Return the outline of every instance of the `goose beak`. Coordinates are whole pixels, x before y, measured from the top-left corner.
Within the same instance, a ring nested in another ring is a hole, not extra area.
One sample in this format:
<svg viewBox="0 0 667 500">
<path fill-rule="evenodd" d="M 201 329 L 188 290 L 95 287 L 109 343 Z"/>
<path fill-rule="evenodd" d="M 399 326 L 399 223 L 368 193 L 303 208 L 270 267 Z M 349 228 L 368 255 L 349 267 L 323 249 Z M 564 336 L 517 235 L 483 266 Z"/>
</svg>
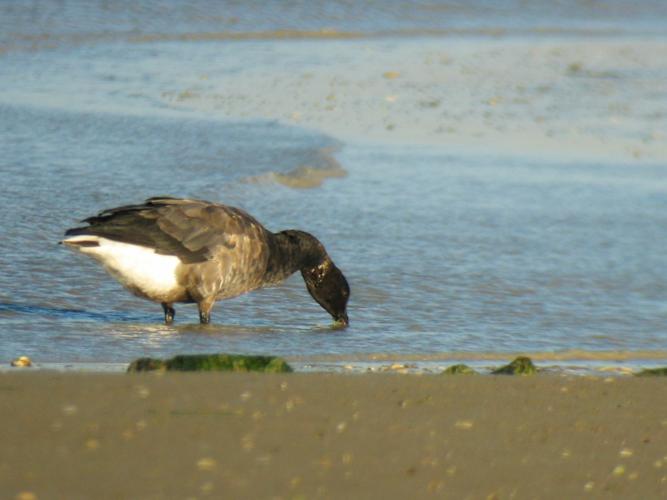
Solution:
<svg viewBox="0 0 667 500">
<path fill-rule="evenodd" d="M 334 327 L 337 328 L 344 328 L 348 326 L 349 324 L 349 320 L 348 316 L 346 312 L 344 312 L 334 317 Z"/>
</svg>

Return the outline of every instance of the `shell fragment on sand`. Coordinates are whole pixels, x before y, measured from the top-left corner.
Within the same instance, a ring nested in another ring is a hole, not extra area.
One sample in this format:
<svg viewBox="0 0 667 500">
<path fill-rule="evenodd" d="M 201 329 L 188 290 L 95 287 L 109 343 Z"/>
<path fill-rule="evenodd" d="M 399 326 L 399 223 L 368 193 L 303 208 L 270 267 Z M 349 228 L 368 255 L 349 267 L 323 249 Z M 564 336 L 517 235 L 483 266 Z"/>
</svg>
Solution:
<svg viewBox="0 0 667 500">
<path fill-rule="evenodd" d="M 11 361 L 11 366 L 16 367 L 30 367 L 32 366 L 32 362 L 30 358 L 26 356 L 21 356 Z"/>
</svg>

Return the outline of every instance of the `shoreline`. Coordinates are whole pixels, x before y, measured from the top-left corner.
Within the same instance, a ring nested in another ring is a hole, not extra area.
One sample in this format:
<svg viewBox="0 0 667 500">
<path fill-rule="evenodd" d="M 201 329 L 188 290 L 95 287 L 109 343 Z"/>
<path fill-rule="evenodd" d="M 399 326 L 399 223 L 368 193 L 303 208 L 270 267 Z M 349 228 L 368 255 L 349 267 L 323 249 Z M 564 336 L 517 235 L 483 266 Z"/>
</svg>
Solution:
<svg viewBox="0 0 667 500">
<path fill-rule="evenodd" d="M 332 374 L 76 374 L 23 372 L 0 374 L 0 440 L 0 486 L 9 498 L 220 498 L 295 498 L 394 497 L 408 495 L 412 498 L 583 498 L 587 496 L 611 498 L 657 498 L 667 496 L 667 401 L 655 396 L 665 390 L 664 379 L 541 376 L 527 377 L 413 377 L 382 374 L 351 376 Z"/>
<path fill-rule="evenodd" d="M 542 376 L 576 376 L 599 377 L 636 375 L 644 369 L 661 368 L 667 366 L 667 352 L 659 351 L 588 351 L 574 350 L 565 352 L 523 352 L 519 353 L 461 352 L 426 354 L 376 353 L 364 354 L 316 355 L 278 355 L 288 362 L 295 372 L 306 374 L 379 374 L 386 373 L 420 375 L 440 375 L 448 368 L 457 364 L 465 364 L 482 375 L 491 375 L 493 370 L 521 356 L 530 358 Z M 0 374 L 20 372 L 49 372 L 95 374 L 125 373 L 131 361 L 41 361 L 31 358 L 31 366 L 12 366 L 8 360 L 0 366 Z"/>
</svg>

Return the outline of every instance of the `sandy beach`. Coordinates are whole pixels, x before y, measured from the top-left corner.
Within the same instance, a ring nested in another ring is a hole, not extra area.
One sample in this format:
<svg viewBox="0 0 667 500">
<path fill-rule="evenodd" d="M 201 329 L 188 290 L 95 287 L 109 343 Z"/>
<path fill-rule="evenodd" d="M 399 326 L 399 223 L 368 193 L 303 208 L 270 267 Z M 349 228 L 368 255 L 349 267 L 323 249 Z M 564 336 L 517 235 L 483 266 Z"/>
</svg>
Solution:
<svg viewBox="0 0 667 500">
<path fill-rule="evenodd" d="M 271 47 L 270 52 L 280 65 L 247 66 L 233 72 L 210 72 L 191 76 L 187 86 L 161 93 L 160 99 L 176 109 L 205 111 L 226 117 L 260 117 L 323 131 L 345 141 L 444 147 L 451 151 L 484 151 L 507 155 L 545 155 L 551 158 L 662 162 L 666 157 L 662 76 L 665 71 L 667 47 L 662 39 L 574 38 L 525 39 L 521 38 L 457 39 L 426 37 L 406 40 L 318 41 L 318 60 L 312 56 L 312 46 L 289 41 Z M 264 48 L 248 51 L 256 57 Z"/>
<path fill-rule="evenodd" d="M 667 47 L 661 22 L 664 1 L 639 8 L 622 0 L 615 10 L 574 1 L 525 5 L 518 1 L 499 11 L 489 1 L 453 6 L 436 0 L 424 6 L 372 4 L 361 14 L 348 2 L 317 4 L 291 15 L 246 4 L 211 7 L 207 1 L 184 9 L 174 0 L 151 0 L 142 8 L 109 9 L 104 1 L 63 14 L 56 2 L 46 0 L 21 8 L 0 10 L 0 23 L 10 27 L 1 36 L 0 146 L 9 210 L 0 225 L 5 235 L 0 266 L 0 360 L 25 355 L 40 363 L 126 363 L 137 357 L 197 352 L 269 353 L 286 357 L 332 356 L 344 366 L 357 357 L 390 356 L 398 363 L 456 356 L 459 352 L 504 357 L 509 353 L 583 353 L 576 368 L 607 367 L 601 353 L 620 353 L 626 371 L 644 365 L 646 352 L 665 358 L 665 242 L 667 131 Z M 282 285 L 216 305 L 214 325 L 202 332 L 192 306 L 179 307 L 175 325 L 162 326 L 160 307 L 129 295 L 97 265 L 56 247 L 65 229 L 104 208 L 134 203 L 161 193 L 217 201 L 245 209 L 274 232 L 293 227 L 315 233 L 352 284 L 349 330 L 323 336 L 329 326 L 298 276 Z M 63 195 L 53 193 L 54 186 L 68 186 Z"/>
<path fill-rule="evenodd" d="M 664 379 L 535 376 L 531 377 L 296 374 L 176 374 L 150 375 L 51 373 L 7 373 L 0 375 L 0 488 L 3 498 L 286 498 L 589 498 L 664 498 L 667 493 L 667 402 L 655 396 L 664 391 Z"/>
</svg>

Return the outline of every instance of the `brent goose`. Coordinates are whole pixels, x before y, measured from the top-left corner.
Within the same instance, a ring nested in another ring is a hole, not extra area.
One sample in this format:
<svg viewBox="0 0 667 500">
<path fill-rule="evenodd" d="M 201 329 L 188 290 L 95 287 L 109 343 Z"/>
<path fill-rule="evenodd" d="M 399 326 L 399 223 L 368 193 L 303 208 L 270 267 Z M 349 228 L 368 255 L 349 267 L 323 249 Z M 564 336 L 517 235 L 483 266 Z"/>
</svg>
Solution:
<svg viewBox="0 0 667 500">
<path fill-rule="evenodd" d="M 311 234 L 296 229 L 273 233 L 264 228 L 256 219 L 241 209 L 200 200 L 165 197 L 153 197 L 140 204 L 109 209 L 83 220 L 88 226 L 68 229 L 62 243 L 96 259 L 126 288 L 136 295 L 162 304 L 166 324 L 174 322 L 174 302 L 198 303 L 200 323 L 209 323 L 211 308 L 216 300 L 231 298 L 258 288 L 279 283 L 295 272 L 300 270 L 310 294 L 334 319 L 338 326 L 348 325 L 346 306 L 350 292 L 347 280 L 328 255 L 323 245 Z"/>
</svg>

